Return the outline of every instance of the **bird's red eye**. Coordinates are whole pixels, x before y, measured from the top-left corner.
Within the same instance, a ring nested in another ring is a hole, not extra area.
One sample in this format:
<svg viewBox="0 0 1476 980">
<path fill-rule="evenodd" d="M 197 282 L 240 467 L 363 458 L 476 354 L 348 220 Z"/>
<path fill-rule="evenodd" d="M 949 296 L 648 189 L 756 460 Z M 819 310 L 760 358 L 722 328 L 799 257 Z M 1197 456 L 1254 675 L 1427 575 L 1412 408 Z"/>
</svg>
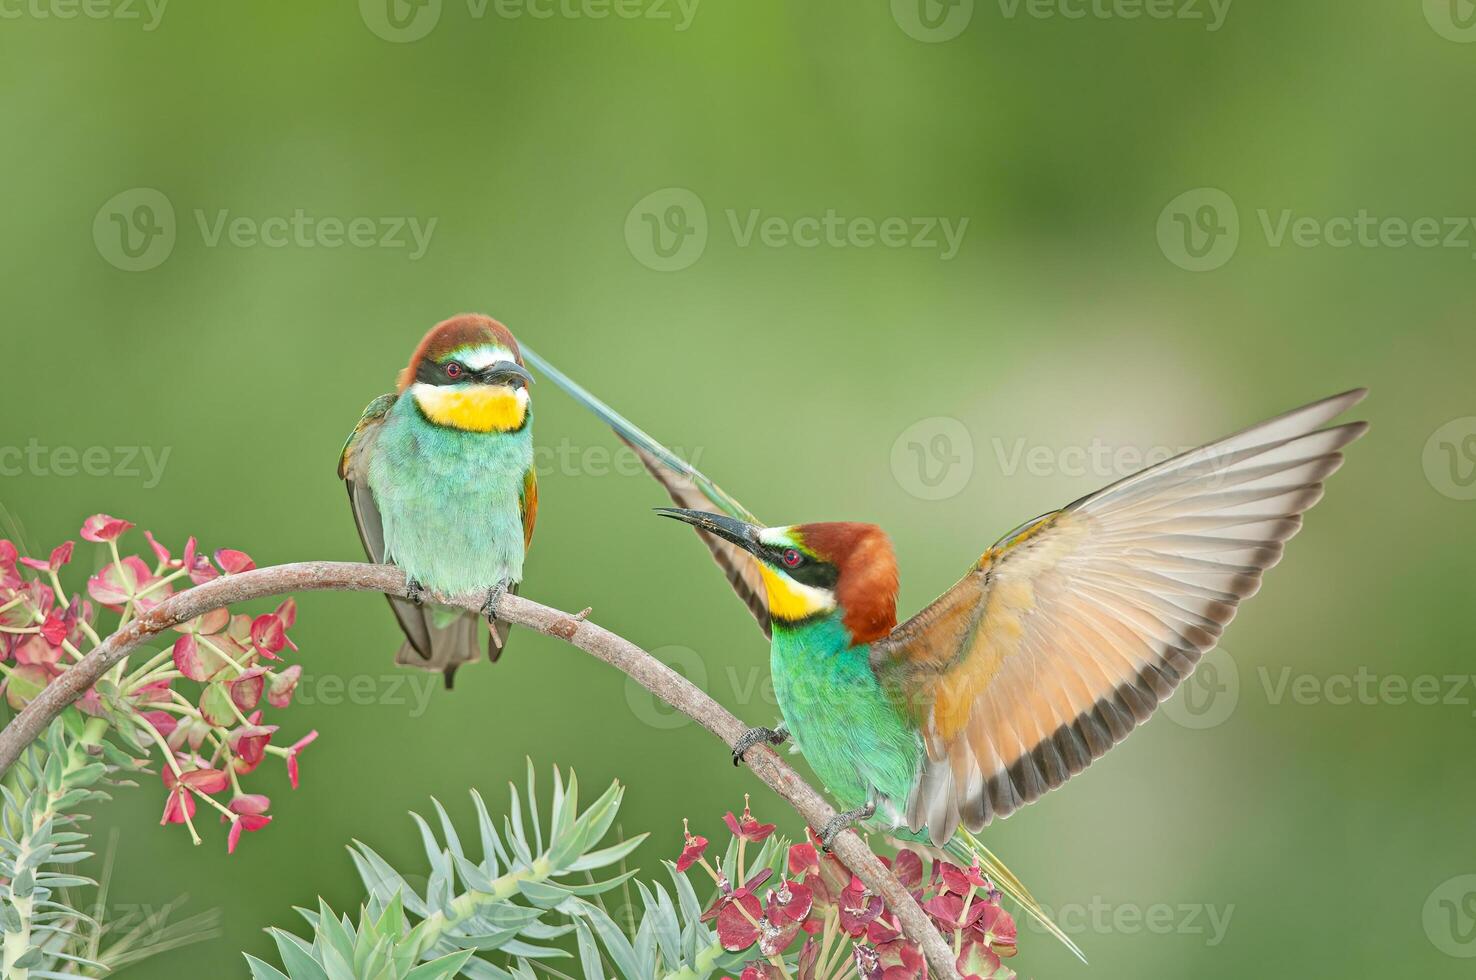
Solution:
<svg viewBox="0 0 1476 980">
<path fill-rule="evenodd" d="M 456 379 L 462 376 L 463 372 L 463 367 L 458 363 L 453 361 L 447 364 L 444 369 L 447 377 L 451 379 Z"/>
<path fill-rule="evenodd" d="M 801 564 L 803 560 L 803 556 L 798 550 L 791 548 L 783 552 L 782 559 L 783 563 L 790 568 L 794 568 Z"/>
</svg>

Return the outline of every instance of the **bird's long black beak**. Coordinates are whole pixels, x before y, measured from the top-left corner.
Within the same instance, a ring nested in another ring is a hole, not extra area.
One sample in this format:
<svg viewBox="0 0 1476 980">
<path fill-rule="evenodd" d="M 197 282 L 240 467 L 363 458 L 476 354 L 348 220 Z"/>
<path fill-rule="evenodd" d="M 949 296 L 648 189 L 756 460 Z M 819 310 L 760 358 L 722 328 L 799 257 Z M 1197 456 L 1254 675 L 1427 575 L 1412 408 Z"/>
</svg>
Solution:
<svg viewBox="0 0 1476 980">
<path fill-rule="evenodd" d="M 533 383 L 532 375 L 522 366 L 511 361 L 500 361 L 476 374 L 476 380 L 484 384 L 517 386 L 519 382 L 524 388 Z"/>
<path fill-rule="evenodd" d="M 698 529 L 715 535 L 757 555 L 763 546 L 759 540 L 758 528 L 743 521 L 726 516 L 702 511 L 673 508 L 655 508 L 657 514 L 687 523 Z"/>
</svg>

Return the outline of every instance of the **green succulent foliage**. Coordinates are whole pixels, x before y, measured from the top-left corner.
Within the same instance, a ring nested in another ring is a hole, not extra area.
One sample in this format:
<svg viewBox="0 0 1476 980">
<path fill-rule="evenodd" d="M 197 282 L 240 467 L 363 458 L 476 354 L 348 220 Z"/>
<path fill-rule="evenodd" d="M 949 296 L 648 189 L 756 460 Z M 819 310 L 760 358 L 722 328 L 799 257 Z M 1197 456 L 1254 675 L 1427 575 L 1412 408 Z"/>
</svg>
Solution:
<svg viewBox="0 0 1476 980">
<path fill-rule="evenodd" d="M 611 972 L 627 980 L 644 980 L 675 975 L 688 980 L 700 980 L 716 972 L 737 973 L 750 953 L 724 951 L 715 933 L 702 919 L 703 906 L 688 878 L 671 862 L 662 862 L 673 885 L 669 894 L 659 882 L 634 882 L 642 903 L 640 920 L 626 924 L 630 935 L 609 916 L 605 908 L 575 897 L 559 908 L 574 918 L 582 974 L 586 980 L 607 980 Z M 766 867 L 781 874 L 788 844 L 773 836 L 746 862 L 751 876 Z M 732 839 L 718 867 L 730 881 L 734 880 L 738 857 L 738 842 Z"/>
<path fill-rule="evenodd" d="M 60 716 L 9 771 L 0 787 L 0 924 L 3 929 L 0 970 L 6 978 L 99 977 L 158 952 L 209 937 L 216 932 L 217 919 L 210 912 L 178 923 L 168 923 L 173 905 L 146 916 L 138 912 L 110 922 L 100 914 L 101 901 L 90 903 L 96 916 L 79 909 L 78 894 L 98 888 L 98 882 L 75 872 L 76 865 L 93 856 L 87 848 L 88 835 L 76 829 L 84 806 L 111 798 L 101 787 L 127 784 L 124 777 L 141 769 L 138 761 L 102 738 L 107 725 L 71 709 Z"/>
<path fill-rule="evenodd" d="M 247 958 L 253 980 L 447 980 L 457 975 L 476 951 L 463 950 L 423 963 L 418 963 L 423 944 L 425 922 L 411 929 L 398 895 L 376 916 L 362 910 L 357 925 L 346 916 L 338 917 L 321 899 L 318 912 L 298 909 L 314 930 L 313 943 L 280 929 L 268 930 L 275 940 L 285 973 L 248 954 Z"/>
<path fill-rule="evenodd" d="M 443 805 L 432 800 L 439 832 L 418 814 L 412 814 L 426 851 L 429 877 L 405 877 L 369 846 L 357 841 L 348 849 L 367 891 L 358 928 L 321 906 L 317 913 L 304 913 L 314 931 L 311 942 L 274 929 L 273 934 L 287 974 L 252 959 L 254 979 L 356 980 L 365 976 L 389 978 L 471 977 L 475 980 L 506 980 L 520 961 L 554 959 L 571 955 L 554 943 L 574 930 L 572 925 L 547 922 L 552 910 L 573 896 L 595 895 L 622 885 L 631 873 L 595 882 L 589 873 L 617 864 L 640 844 L 645 835 L 599 849 L 617 814 L 624 789 L 616 782 L 582 812 L 579 808 L 577 777 L 570 773 L 567 783 L 557 769 L 546 820 L 542 812 L 530 763 L 526 803 L 513 785 L 510 811 L 497 826 L 480 794 L 472 792 L 481 855 L 473 861 Z M 381 972 L 365 973 L 343 951 L 381 949 L 376 963 Z M 500 953 L 501 965 L 484 957 Z"/>
<path fill-rule="evenodd" d="M 64 889 L 96 885 L 96 881 L 71 873 L 71 866 L 92 856 L 84 847 L 88 835 L 71 829 L 79 819 L 74 811 L 85 804 L 109 798 L 96 788 L 108 771 L 106 763 L 88 757 L 74 746 L 66 722 L 59 718 L 42 738 L 32 744 L 3 785 L 0 807 L 0 874 L 0 922 L 4 931 L 4 965 L 7 976 L 60 976 L 50 969 L 62 960 L 86 967 L 102 968 L 102 964 L 68 951 L 87 939 L 82 930 L 96 926 L 96 921 L 66 903 Z"/>
<path fill-rule="evenodd" d="M 723 950 L 714 932 L 700 921 L 702 908 L 690 883 L 673 865 L 664 862 L 673 880 L 674 892 L 669 894 L 660 883 L 635 882 L 642 904 L 642 916 L 629 936 L 601 906 L 574 898 L 561 909 L 573 917 L 582 975 L 588 980 L 604 980 L 613 975 L 632 980 L 648 980 L 673 974 L 698 980 L 718 971 L 731 972 L 742 962 L 742 956 Z"/>
<path fill-rule="evenodd" d="M 615 782 L 584 810 L 580 809 L 577 776 L 554 770 L 551 799 L 543 809 L 530 762 L 525 795 L 513 784 L 509 812 L 495 821 L 479 792 L 470 793 L 476 817 L 475 860 L 441 803 L 433 800 L 435 824 L 412 813 L 426 854 L 428 877 L 403 874 L 367 845 L 357 841 L 348 849 L 367 891 L 357 924 L 320 903 L 317 911 L 299 910 L 312 929 L 311 939 L 272 929 L 281 968 L 248 956 L 254 980 L 426 980 L 459 976 L 479 980 L 529 980 L 568 975 L 567 964 L 555 969 L 554 961 L 577 958 L 584 976 L 601 980 L 614 976 L 644 980 L 675 973 L 698 980 L 735 964 L 701 918 L 702 907 L 688 880 L 668 864 L 672 891 L 659 884 L 633 883 L 641 904 L 639 923 L 616 924 L 604 901 L 619 889 L 629 907 L 632 871 L 613 872 L 647 835 L 601 846 L 616 820 L 624 788 Z"/>
</svg>

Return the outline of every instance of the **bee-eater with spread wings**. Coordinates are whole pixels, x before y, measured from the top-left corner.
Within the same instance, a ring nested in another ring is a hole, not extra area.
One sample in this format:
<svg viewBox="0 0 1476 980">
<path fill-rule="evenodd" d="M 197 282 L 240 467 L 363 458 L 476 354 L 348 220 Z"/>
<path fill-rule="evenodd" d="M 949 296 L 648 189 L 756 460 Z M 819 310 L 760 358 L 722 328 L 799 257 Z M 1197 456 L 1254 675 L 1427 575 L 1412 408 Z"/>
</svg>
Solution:
<svg viewBox="0 0 1476 980">
<path fill-rule="evenodd" d="M 792 740 L 845 812 L 825 830 L 826 839 L 858 820 L 897 839 L 929 841 L 965 859 L 980 855 L 1006 891 L 1066 941 L 1019 882 L 971 836 L 1078 774 L 1152 715 L 1218 640 L 1242 600 L 1254 594 L 1342 460 L 1340 450 L 1365 432 L 1363 421 L 1324 427 L 1364 397 L 1363 389 L 1327 398 L 1156 465 L 1022 525 L 992 545 L 944 595 L 900 627 L 896 621 L 897 567 L 889 540 L 879 527 L 854 522 L 766 526 L 711 481 L 529 351 L 530 362 L 596 413 L 630 444 L 680 507 L 660 512 L 692 525 L 771 640 L 771 675 L 787 732 L 754 728 L 738 743 L 734 762 L 755 742 Z"/>
<path fill-rule="evenodd" d="M 410 599 L 391 597 L 389 602 L 406 638 L 395 659 L 401 664 L 442 671 L 449 689 L 456 668 L 479 657 L 481 622 L 475 614 L 425 601 L 425 591 L 451 597 L 485 589 L 489 659 L 496 660 L 507 642 L 508 624 L 494 622 L 493 611 L 505 590 L 516 591 L 536 519 L 538 497 L 533 458 L 530 381 L 517 341 L 504 325 L 484 315 L 461 315 L 439 323 L 426 334 L 399 375 L 397 390 L 371 402 L 345 445 L 339 464 L 364 548 L 372 561 L 394 563 L 406 571 Z"/>
</svg>

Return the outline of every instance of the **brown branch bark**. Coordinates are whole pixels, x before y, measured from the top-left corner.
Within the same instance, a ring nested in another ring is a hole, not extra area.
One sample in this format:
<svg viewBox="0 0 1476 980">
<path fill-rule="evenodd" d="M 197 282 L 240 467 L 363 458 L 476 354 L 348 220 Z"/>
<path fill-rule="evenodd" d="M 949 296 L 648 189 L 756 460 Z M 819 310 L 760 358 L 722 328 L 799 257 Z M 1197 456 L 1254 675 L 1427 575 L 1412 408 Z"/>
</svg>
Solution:
<svg viewBox="0 0 1476 980">
<path fill-rule="evenodd" d="M 0 775 L 4 774 L 59 713 L 76 700 L 110 668 L 150 638 L 209 611 L 253 599 L 305 591 L 366 591 L 405 596 L 403 572 L 391 566 L 343 562 L 303 562 L 263 568 L 220 578 L 177 593 L 109 638 L 49 685 L 0 732 Z M 555 610 L 519 596 L 505 595 L 497 610 L 499 618 L 564 640 L 626 674 L 651 692 L 690 717 L 732 747 L 747 727 L 698 687 L 641 648 L 582 617 Z M 846 831 L 834 841 L 834 851 L 895 913 L 905 935 L 924 952 L 933 976 L 958 980 L 952 950 L 905 888 L 853 831 Z M 817 830 L 836 814 L 830 804 L 765 744 L 747 750 L 747 766 Z M 485 597 L 476 596 L 450 600 L 450 604 L 477 611 Z"/>
</svg>

